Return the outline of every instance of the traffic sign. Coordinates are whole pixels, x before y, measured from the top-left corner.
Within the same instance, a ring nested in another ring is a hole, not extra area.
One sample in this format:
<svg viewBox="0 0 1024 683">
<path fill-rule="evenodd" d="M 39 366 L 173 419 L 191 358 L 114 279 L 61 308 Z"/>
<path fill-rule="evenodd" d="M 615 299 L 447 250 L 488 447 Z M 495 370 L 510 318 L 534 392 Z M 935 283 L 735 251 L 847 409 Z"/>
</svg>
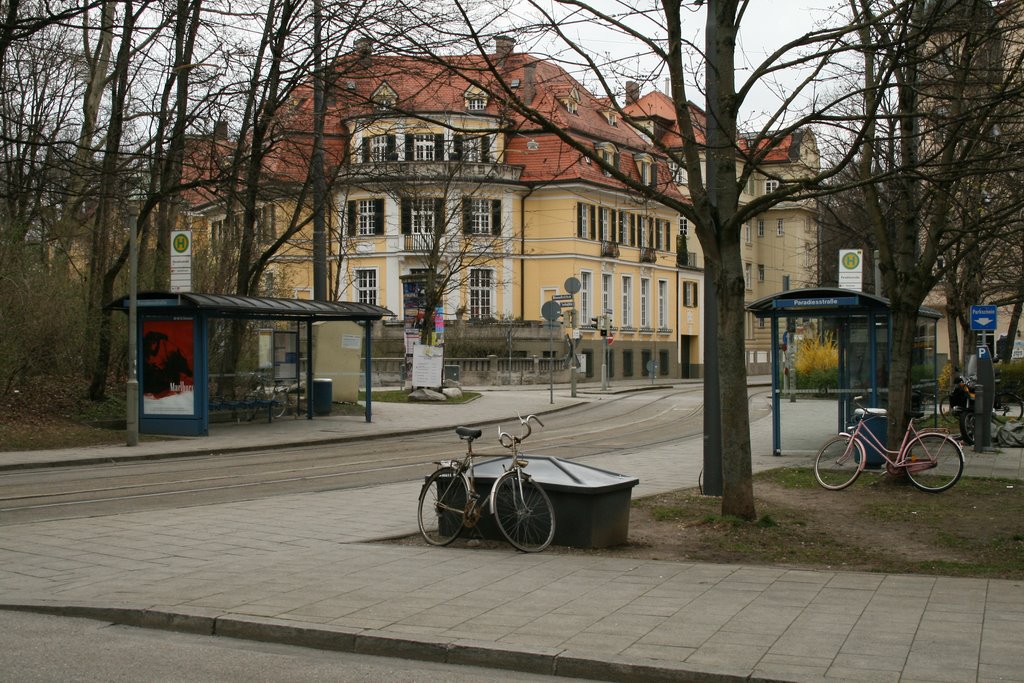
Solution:
<svg viewBox="0 0 1024 683">
<path fill-rule="evenodd" d="M 997 314 L 995 305 L 972 305 L 970 308 L 970 329 L 973 331 L 995 331 L 997 326 Z"/>
</svg>

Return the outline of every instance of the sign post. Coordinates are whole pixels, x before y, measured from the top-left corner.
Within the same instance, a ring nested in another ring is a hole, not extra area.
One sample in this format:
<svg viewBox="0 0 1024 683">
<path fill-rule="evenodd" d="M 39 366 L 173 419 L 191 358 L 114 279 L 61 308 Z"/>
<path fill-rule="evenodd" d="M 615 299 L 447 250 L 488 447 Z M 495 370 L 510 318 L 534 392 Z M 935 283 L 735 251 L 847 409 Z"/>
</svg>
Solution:
<svg viewBox="0 0 1024 683">
<path fill-rule="evenodd" d="M 858 291 L 862 291 L 863 250 L 859 249 L 841 249 L 839 252 L 839 266 L 838 285 L 840 288 Z"/>
<path fill-rule="evenodd" d="M 190 292 L 192 288 L 192 233 L 188 230 L 179 230 L 171 232 L 170 281 L 170 292 Z"/>
</svg>

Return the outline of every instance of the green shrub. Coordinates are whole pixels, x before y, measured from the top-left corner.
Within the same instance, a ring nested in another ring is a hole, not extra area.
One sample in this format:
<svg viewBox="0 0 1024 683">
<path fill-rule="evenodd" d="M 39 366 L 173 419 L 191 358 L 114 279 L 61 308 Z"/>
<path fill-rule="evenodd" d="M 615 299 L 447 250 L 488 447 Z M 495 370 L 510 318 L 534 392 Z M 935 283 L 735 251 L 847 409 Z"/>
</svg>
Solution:
<svg viewBox="0 0 1024 683">
<path fill-rule="evenodd" d="M 795 357 L 796 385 L 798 389 L 807 389 L 836 388 L 838 384 L 838 348 L 832 333 L 827 333 L 820 337 L 811 337 L 803 339 L 798 346 Z"/>
</svg>

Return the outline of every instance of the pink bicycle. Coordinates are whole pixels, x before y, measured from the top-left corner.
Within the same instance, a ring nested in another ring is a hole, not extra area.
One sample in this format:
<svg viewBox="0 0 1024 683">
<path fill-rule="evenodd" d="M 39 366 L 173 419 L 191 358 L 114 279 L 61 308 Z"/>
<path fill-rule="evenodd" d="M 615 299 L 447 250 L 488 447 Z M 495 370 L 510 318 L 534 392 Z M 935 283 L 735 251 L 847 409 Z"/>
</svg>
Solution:
<svg viewBox="0 0 1024 683">
<path fill-rule="evenodd" d="M 947 433 L 938 431 L 917 431 L 914 421 L 925 416 L 922 412 L 911 413 L 908 427 L 898 451 L 889 450 L 867 426 L 868 421 L 886 419 L 884 410 L 863 407 L 859 403 L 855 413 L 859 418 L 852 433 L 844 432 L 830 438 L 820 449 L 814 463 L 815 478 L 822 487 L 831 490 L 839 490 L 850 486 L 865 468 L 867 447 L 871 447 L 884 458 L 886 471 L 893 476 L 906 475 L 913 485 L 923 491 L 934 493 L 945 491 L 957 483 L 964 470 L 964 455 L 959 442 Z M 855 397 L 854 402 L 859 401 L 863 397 Z"/>
</svg>

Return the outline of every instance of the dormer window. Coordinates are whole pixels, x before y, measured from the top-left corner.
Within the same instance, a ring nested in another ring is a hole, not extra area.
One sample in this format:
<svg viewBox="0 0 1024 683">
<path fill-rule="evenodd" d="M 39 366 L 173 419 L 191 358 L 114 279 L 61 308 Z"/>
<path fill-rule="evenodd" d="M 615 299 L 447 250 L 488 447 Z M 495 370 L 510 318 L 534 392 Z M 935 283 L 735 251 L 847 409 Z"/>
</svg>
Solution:
<svg viewBox="0 0 1024 683">
<path fill-rule="evenodd" d="M 647 155 L 640 155 L 636 157 L 636 165 L 638 174 L 642 183 L 649 186 L 656 184 L 656 171 L 653 159 Z"/>
<path fill-rule="evenodd" d="M 397 92 L 386 83 L 382 83 L 374 92 L 371 98 L 378 110 L 384 110 L 393 109 L 397 101 L 398 97 Z"/>
<path fill-rule="evenodd" d="M 466 111 L 472 111 L 477 112 L 486 110 L 488 102 L 488 95 L 476 87 L 470 87 L 464 93 Z"/>
<path fill-rule="evenodd" d="M 599 143 L 596 148 L 597 156 L 600 160 L 613 167 L 618 168 L 618 161 L 619 157 L 615 146 L 609 143 Z M 602 167 L 603 174 L 607 177 L 611 177 L 612 173 L 608 170 Z"/>
<path fill-rule="evenodd" d="M 618 124 L 618 117 L 617 113 L 613 110 L 606 110 L 604 113 L 608 124 L 616 128 Z"/>
<path fill-rule="evenodd" d="M 769 194 L 779 189 L 779 181 L 774 179 L 769 179 L 765 181 L 765 193 Z"/>
<path fill-rule="evenodd" d="M 578 113 L 578 107 L 581 101 L 580 95 L 577 88 L 573 87 L 569 93 L 568 97 L 562 98 L 562 102 L 568 112 L 574 115 Z"/>
</svg>

